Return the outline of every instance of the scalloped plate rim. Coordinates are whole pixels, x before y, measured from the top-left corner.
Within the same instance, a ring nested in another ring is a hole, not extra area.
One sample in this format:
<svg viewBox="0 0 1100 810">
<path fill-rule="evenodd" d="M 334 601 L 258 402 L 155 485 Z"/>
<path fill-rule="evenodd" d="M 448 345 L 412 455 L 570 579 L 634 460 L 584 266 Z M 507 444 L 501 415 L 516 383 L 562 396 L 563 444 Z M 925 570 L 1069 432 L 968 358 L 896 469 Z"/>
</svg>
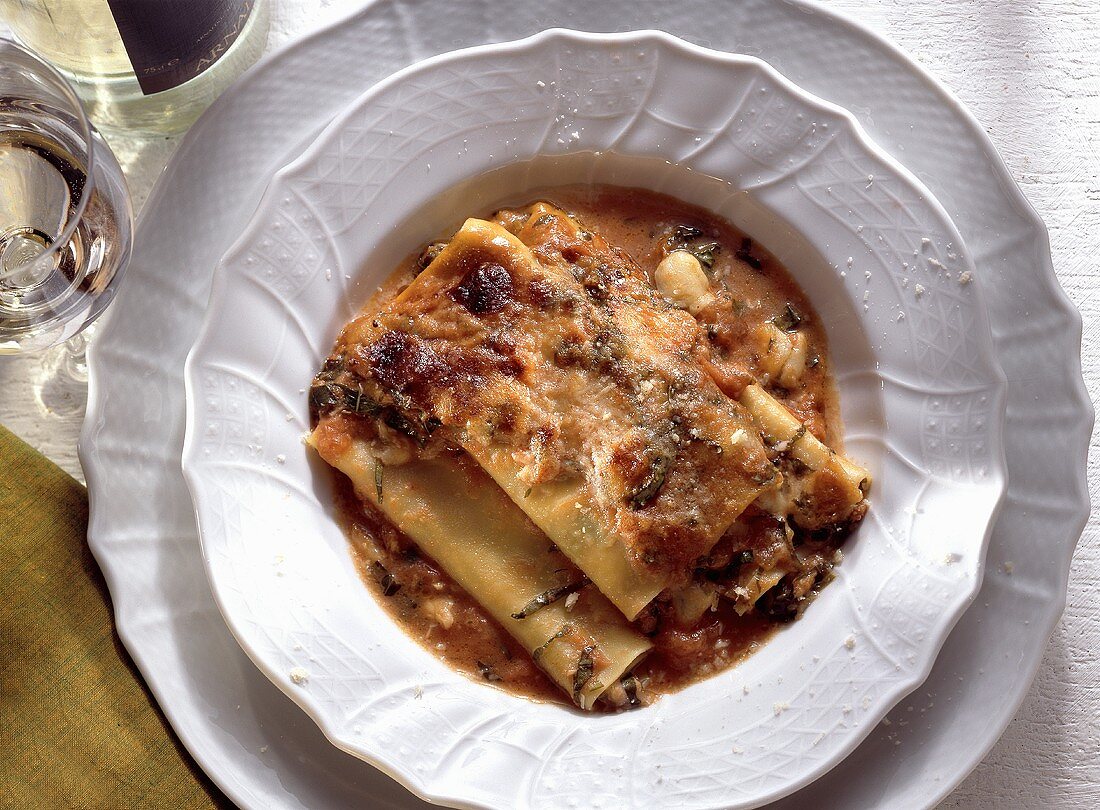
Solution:
<svg viewBox="0 0 1100 810">
<path fill-rule="evenodd" d="M 100 459 L 97 446 L 98 432 L 106 405 L 101 375 L 108 372 L 100 355 L 109 344 L 102 338 L 112 331 L 108 316 L 101 331 L 101 341 L 93 342 L 89 349 L 89 407 L 79 441 L 79 456 L 89 482 L 90 515 L 89 546 L 106 579 L 113 598 L 117 632 L 178 735 L 212 780 L 240 805 L 256 799 L 250 781 L 212 757 L 201 721 L 189 720 L 195 709 L 188 703 L 175 700 L 168 687 L 173 686 L 171 670 L 153 663 L 133 607 L 133 596 L 125 586 L 124 556 L 111 544 L 115 530 L 100 483 L 113 467 L 109 458 Z M 1081 374 L 1082 317 L 1060 284 L 1054 271 L 1045 223 L 1020 189 L 995 145 L 975 115 L 940 81 L 888 37 L 838 11 L 809 0 L 788 0 L 788 5 L 855 33 L 862 41 L 890 52 L 897 60 L 896 70 L 921 78 L 923 91 L 935 97 L 961 119 L 969 143 L 977 147 L 1002 190 L 1012 189 L 997 204 L 1022 217 L 1030 245 L 1039 240 L 1039 263 L 1035 269 L 1050 296 L 1043 303 L 1063 324 L 1076 349 L 1071 349 L 1068 372 L 1073 390 L 1075 415 L 1064 433 L 1087 438 L 1094 423 L 1094 410 Z M 994 746 L 1022 704 L 1043 660 L 1042 649 L 1051 635 L 1066 604 L 1065 588 L 1075 547 L 1091 512 L 1085 467 L 1087 447 L 1079 452 L 1069 479 L 1074 488 L 1074 500 L 1063 508 L 1069 534 L 1057 534 L 1057 557 L 1052 561 L 1062 585 L 1051 592 L 1044 588 L 1036 606 L 1033 634 L 1043 644 L 1028 655 L 1026 678 L 1012 682 L 1009 710 L 999 713 L 993 732 L 980 735 L 981 742 L 961 757 L 965 763 L 928 795 L 931 807 L 952 792 Z M 319 29 L 279 47 L 263 57 L 257 67 L 219 100 L 191 131 L 173 157 L 145 207 L 138 224 L 169 194 L 167 179 L 186 161 L 189 151 L 214 124 L 225 107 L 252 84 L 251 78 L 284 67 L 290 58 L 336 33 L 340 28 L 372 18 L 381 5 L 373 3 L 341 15 Z"/>
</svg>

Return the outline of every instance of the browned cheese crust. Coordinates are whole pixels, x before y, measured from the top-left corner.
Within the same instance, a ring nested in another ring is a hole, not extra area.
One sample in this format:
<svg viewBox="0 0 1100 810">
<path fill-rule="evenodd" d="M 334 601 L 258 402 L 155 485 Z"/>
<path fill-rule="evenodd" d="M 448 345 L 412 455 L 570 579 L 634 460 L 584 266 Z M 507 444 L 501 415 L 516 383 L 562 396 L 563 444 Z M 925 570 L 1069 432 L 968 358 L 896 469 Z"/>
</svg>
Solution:
<svg viewBox="0 0 1100 810">
<path fill-rule="evenodd" d="M 638 562 L 677 577 L 689 577 L 695 561 L 706 554 L 731 523 L 776 477 L 745 408 L 724 395 L 696 359 L 704 335 L 694 318 L 657 296 L 642 270 L 624 253 L 613 249 L 598 235 L 585 231 L 563 212 L 542 202 L 522 211 L 499 213 L 496 223 L 467 224 L 402 294 L 380 312 L 356 319 L 346 327 L 336 351 L 370 400 L 395 410 L 423 442 L 431 434 L 433 445 L 467 445 L 476 440 L 473 425 L 484 426 L 492 442 L 512 447 L 530 487 L 566 478 L 580 478 L 602 521 L 635 552 Z M 409 441 L 408 431 L 397 430 L 389 438 L 399 446 Z"/>
</svg>

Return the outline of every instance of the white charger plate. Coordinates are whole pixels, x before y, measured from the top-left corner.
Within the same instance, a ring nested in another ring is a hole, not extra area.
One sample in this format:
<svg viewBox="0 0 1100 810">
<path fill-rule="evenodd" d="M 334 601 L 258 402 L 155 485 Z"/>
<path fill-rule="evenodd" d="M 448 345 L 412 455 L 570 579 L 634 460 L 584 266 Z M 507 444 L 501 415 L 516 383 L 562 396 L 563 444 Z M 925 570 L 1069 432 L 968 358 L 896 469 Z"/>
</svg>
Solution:
<svg viewBox="0 0 1100 810">
<path fill-rule="evenodd" d="M 709 51 L 657 32 L 598 36 L 554 29 L 521 42 L 481 47 L 429 59 L 386 79 L 350 106 L 300 158 L 276 175 L 251 223 L 217 270 L 206 319 L 185 369 L 188 411 L 183 467 L 194 501 L 209 577 L 230 628 L 263 671 L 314 718 L 334 744 L 373 763 L 430 800 L 460 806 L 754 807 L 786 794 L 821 774 L 851 751 L 894 703 L 924 679 L 943 640 L 979 586 L 985 539 L 1004 488 L 1001 436 L 1004 385 L 963 241 L 928 191 L 866 138 L 851 115 L 803 92 L 758 59 Z M 849 547 L 837 580 L 805 615 L 744 664 L 636 712 L 603 718 L 517 698 L 457 675 L 401 632 L 363 587 L 331 508 L 330 479 L 300 443 L 309 419 L 305 387 L 328 353 L 337 332 L 398 260 L 469 215 L 553 183 L 598 182 L 638 185 L 687 199 L 732 220 L 784 260 L 820 312 L 828 332 L 851 451 L 876 478 L 872 516 Z M 293 683 L 293 671 L 309 671 L 308 681 Z"/>
<path fill-rule="evenodd" d="M 927 683 L 897 708 L 893 725 L 880 727 L 858 750 L 808 790 L 778 804 L 785 806 L 930 806 L 948 793 L 992 746 L 1025 693 L 1062 606 L 1070 553 L 1088 512 L 1082 465 L 1092 419 L 1078 367 L 1080 322 L 1055 283 L 1042 226 L 1020 195 L 980 127 L 947 93 L 897 50 L 864 30 L 813 6 L 760 0 L 733 7 L 716 1 L 648 8 L 620 0 L 584 7 L 548 0 L 535 9 L 514 6 L 508 16 L 493 15 L 487 2 L 456 18 L 446 2 L 402 4 L 382 1 L 269 59 L 215 105 L 186 139 L 142 215 L 131 276 L 91 352 L 92 388 L 80 453 L 92 487 L 91 543 L 111 586 L 120 633 L 182 739 L 206 771 L 238 804 L 249 807 L 410 806 L 416 800 L 375 770 L 327 745 L 313 723 L 251 666 L 222 623 L 203 575 L 187 494 L 177 465 L 182 441 L 182 365 L 204 308 L 211 268 L 249 218 L 270 174 L 295 154 L 360 88 L 417 58 L 458 46 L 531 34 L 556 22 L 602 31 L 658 25 L 702 44 L 761 55 L 807 89 L 857 110 L 866 128 L 930 185 L 967 239 L 987 286 L 996 347 L 1009 376 L 1010 492 L 994 533 L 981 596 L 952 633 Z M 1006 560 L 1017 563 L 1013 577 L 1000 568 Z"/>
</svg>

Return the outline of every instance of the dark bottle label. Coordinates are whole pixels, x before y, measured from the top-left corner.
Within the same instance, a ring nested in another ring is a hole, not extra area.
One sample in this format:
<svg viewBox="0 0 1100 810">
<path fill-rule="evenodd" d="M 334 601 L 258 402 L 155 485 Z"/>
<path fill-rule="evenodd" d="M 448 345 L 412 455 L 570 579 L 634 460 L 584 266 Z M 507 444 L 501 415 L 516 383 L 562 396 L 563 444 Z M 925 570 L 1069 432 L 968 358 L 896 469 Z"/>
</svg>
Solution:
<svg viewBox="0 0 1100 810">
<path fill-rule="evenodd" d="M 176 87 L 199 75 L 225 54 L 242 31 L 251 13 L 255 0 L 107 0 L 143 94 L 148 95 Z"/>
</svg>

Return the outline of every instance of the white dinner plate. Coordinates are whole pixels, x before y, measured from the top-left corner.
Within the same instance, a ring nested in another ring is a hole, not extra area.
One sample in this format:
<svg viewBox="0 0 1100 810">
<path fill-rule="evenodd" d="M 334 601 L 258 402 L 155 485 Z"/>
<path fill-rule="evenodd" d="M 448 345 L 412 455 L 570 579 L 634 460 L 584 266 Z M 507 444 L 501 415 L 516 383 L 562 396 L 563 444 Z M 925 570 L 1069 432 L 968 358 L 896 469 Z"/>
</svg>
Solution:
<svg viewBox="0 0 1100 810">
<path fill-rule="evenodd" d="M 706 50 L 657 31 L 597 36 L 556 29 L 519 42 L 478 47 L 429 59 L 384 80 L 351 105 L 302 156 L 276 175 L 252 221 L 216 271 L 207 317 L 185 369 L 188 411 L 182 467 L 194 500 L 208 574 L 229 627 L 262 670 L 313 717 L 333 743 L 394 775 L 421 796 L 449 805 L 499 807 L 756 807 L 808 783 L 848 754 L 898 699 L 922 682 L 948 632 L 979 587 L 987 531 L 1005 487 L 1001 441 L 1004 387 L 969 255 L 944 211 L 918 181 L 869 141 L 850 114 L 808 95 L 758 59 Z M 326 359 L 339 329 L 401 258 L 477 213 L 555 183 L 625 183 L 671 194 L 728 218 L 783 261 L 817 308 L 828 333 L 850 451 L 875 477 L 871 517 L 846 549 L 844 566 L 810 610 L 746 662 L 641 710 L 605 717 L 518 698 L 452 672 L 401 631 L 367 592 L 331 508 L 330 476 L 300 442 L 309 425 L 307 385 Z"/>
<path fill-rule="evenodd" d="M 923 178 L 949 210 L 976 256 L 977 273 L 986 277 L 995 344 L 1009 377 L 1009 493 L 994 533 L 981 596 L 952 633 L 928 681 L 838 767 L 782 806 L 928 806 L 937 802 L 985 755 L 1020 703 L 1062 607 L 1070 554 L 1088 511 L 1082 463 L 1092 418 L 1079 373 L 1080 322 L 1055 283 L 1042 226 L 1017 190 L 980 127 L 937 83 L 879 38 L 814 6 L 761 0 L 738 5 L 704 2 L 646 8 L 623 0 L 581 7 L 553 0 L 494 16 L 485 2 L 456 18 L 442 1 L 411 4 L 380 2 L 268 59 L 218 102 L 186 139 L 142 214 L 131 275 L 91 353 L 92 387 L 80 454 L 91 484 L 92 518 L 89 538 L 111 586 L 120 633 L 179 735 L 202 766 L 237 803 L 247 807 L 407 806 L 416 802 L 389 778 L 329 745 L 309 719 L 247 661 L 224 626 L 205 583 L 188 496 L 178 466 L 182 440 L 182 365 L 203 313 L 213 265 L 250 217 L 268 178 L 365 85 L 417 59 L 458 46 L 527 35 L 557 22 L 601 31 L 658 26 L 713 47 L 758 54 L 811 91 L 854 109 L 869 132 Z M 1011 577 L 1001 566 L 1015 562 Z"/>
</svg>

